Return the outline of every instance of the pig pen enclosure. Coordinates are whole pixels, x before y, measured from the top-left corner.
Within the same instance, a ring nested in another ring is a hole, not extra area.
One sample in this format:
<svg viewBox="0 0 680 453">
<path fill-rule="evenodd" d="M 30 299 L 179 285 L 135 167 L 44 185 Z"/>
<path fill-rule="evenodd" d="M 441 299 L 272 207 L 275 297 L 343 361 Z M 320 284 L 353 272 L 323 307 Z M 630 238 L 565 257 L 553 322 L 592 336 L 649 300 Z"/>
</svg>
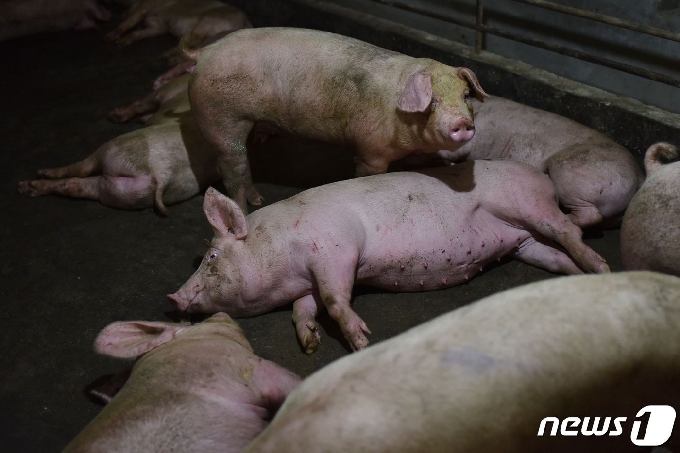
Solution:
<svg viewBox="0 0 680 453">
<path fill-rule="evenodd" d="M 67 165 L 88 155 L 106 141 L 141 126 L 113 124 L 105 119 L 111 110 L 147 95 L 153 79 L 168 68 L 158 56 L 176 44 L 170 37 L 158 37 L 123 48 L 105 42 L 98 31 L 67 31 L 0 41 L 2 120 L 0 127 L 4 141 L 2 191 L 0 290 L 4 304 L 0 369 L 0 451 L 39 452 L 61 450 L 101 409 L 83 393 L 94 380 L 122 369 L 126 362 L 96 355 L 91 347 L 96 334 L 106 325 L 117 320 L 167 320 L 172 307 L 164 295 L 177 290 L 198 266 L 212 231 L 202 212 L 202 195 L 171 207 L 167 219 L 149 211 L 114 210 L 94 202 L 55 197 L 27 198 L 16 193 L 18 181 L 32 178 L 37 169 Z M 230 2 L 244 9 L 255 26 L 283 26 L 313 28 L 340 33 L 413 56 L 432 58 L 449 65 L 471 67 L 487 92 L 563 115 L 604 133 L 629 149 L 640 164 L 646 147 L 660 140 L 680 144 L 680 97 L 678 93 L 678 53 L 666 55 L 661 63 L 676 67 L 663 83 L 644 80 L 645 92 L 635 99 L 576 82 L 492 52 L 503 46 L 487 35 L 486 51 L 467 46 L 477 39 L 473 30 L 459 32 L 462 43 L 428 32 L 443 27 L 441 23 L 430 29 L 399 15 L 419 2 L 402 2 L 393 19 L 380 8 L 394 8 L 380 1 L 361 9 L 360 1 L 330 2 L 307 0 L 240 0 Z M 362 287 L 355 289 L 354 308 L 371 329 L 370 342 L 376 343 L 441 314 L 497 292 L 555 275 L 513 260 L 503 260 L 466 284 L 446 290 L 421 293 L 393 293 Z M 267 205 L 310 187 L 354 176 L 351 157 L 333 148 L 318 150 L 315 145 L 298 145 L 276 136 L 251 155 L 255 182 Z M 262 316 L 238 320 L 257 354 L 304 376 L 350 352 L 337 326 L 324 314 L 320 319 L 324 341 L 314 354 L 305 356 L 296 340 L 290 306 Z M 619 230 L 587 231 L 584 241 L 607 260 L 613 272 L 620 270 Z M 601 88 L 630 93 L 632 84 L 608 82 L 609 75 L 599 77 Z M 461 2 L 468 15 L 475 15 L 473 2 Z M 671 6 L 672 2 L 649 2 Z"/>
</svg>

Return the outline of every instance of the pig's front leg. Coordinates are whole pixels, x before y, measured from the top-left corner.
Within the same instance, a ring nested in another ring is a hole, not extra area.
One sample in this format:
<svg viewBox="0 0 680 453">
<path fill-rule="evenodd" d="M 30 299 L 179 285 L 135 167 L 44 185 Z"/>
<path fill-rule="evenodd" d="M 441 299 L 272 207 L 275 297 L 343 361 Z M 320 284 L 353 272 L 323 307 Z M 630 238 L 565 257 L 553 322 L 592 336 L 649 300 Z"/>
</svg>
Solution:
<svg viewBox="0 0 680 453">
<path fill-rule="evenodd" d="M 513 254 L 514 258 L 526 263 L 549 271 L 554 273 L 575 274 L 582 274 L 583 272 L 566 253 L 556 248 L 556 243 L 552 246 L 538 241 L 535 238 L 531 237 L 519 245 L 518 250 Z"/>
<path fill-rule="evenodd" d="M 391 160 L 385 157 L 392 154 L 386 151 L 384 155 L 375 156 L 376 152 L 374 150 L 370 156 L 360 150 L 354 159 L 356 171 L 356 175 L 359 177 L 386 173 Z"/>
<path fill-rule="evenodd" d="M 314 293 L 302 297 L 293 303 L 293 314 L 292 319 L 295 326 L 298 337 L 303 348 L 306 354 L 311 354 L 316 351 L 321 342 L 321 337 L 318 326 L 316 322 L 316 318 L 318 314 L 319 308 L 322 304 L 319 293 Z"/>
<path fill-rule="evenodd" d="M 351 296 L 358 259 L 358 253 L 353 256 L 338 256 L 334 254 L 330 256 L 324 261 L 320 260 L 316 266 L 312 266 L 312 273 L 318 285 L 320 298 L 331 318 L 337 322 L 344 336 L 354 351 L 365 348 L 369 343 L 365 335 L 371 333 L 364 321 L 354 311 L 350 306 Z M 322 249 L 316 253 L 323 253 Z"/>
</svg>

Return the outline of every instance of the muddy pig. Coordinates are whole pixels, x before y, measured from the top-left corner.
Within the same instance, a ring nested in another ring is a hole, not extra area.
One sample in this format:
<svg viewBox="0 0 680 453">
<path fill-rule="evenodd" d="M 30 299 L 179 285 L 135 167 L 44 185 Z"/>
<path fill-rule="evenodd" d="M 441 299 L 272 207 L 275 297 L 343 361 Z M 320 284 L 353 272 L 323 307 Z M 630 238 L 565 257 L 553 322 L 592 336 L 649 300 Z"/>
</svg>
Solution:
<svg viewBox="0 0 680 453">
<path fill-rule="evenodd" d="M 261 28 L 238 31 L 202 49 L 188 53 L 197 63 L 189 84 L 189 94 L 192 110 L 205 137 L 217 149 L 219 167 L 228 194 L 246 213 L 247 169 L 246 138 L 256 122 L 267 122 L 284 131 L 320 141 L 349 146 L 355 150 L 356 170 L 359 176 L 384 173 L 389 163 L 415 151 L 434 152 L 441 149 L 455 150 L 474 136 L 473 112 L 468 98 L 483 99 L 486 95 L 473 72 L 466 68 L 450 67 L 429 59 L 419 59 L 383 49 L 345 36 L 318 31 L 287 28 Z"/>
<path fill-rule="evenodd" d="M 107 39 L 123 45 L 127 45 L 144 38 L 170 33 L 178 39 L 187 36 L 192 47 L 199 47 L 206 45 L 208 41 L 240 29 L 253 27 L 248 18 L 240 9 L 217 0 L 139 0 L 133 4 L 118 27 L 106 35 Z"/>
<path fill-rule="evenodd" d="M 676 147 L 668 143 L 658 143 L 647 150 L 644 161 L 648 178 L 634 197 L 624 217 L 621 229 L 621 256 L 624 269 L 631 270 L 651 270 L 680 276 L 680 153 Z"/>
<path fill-rule="evenodd" d="M 299 383 L 299 377 L 274 363 L 256 356 L 240 328 L 227 314 L 218 313 L 202 323 L 193 325 L 158 322 L 116 322 L 106 327 L 95 340 L 95 349 L 102 354 L 124 358 L 142 356 L 136 363 L 126 384 L 103 410 L 66 448 L 66 453 L 87 452 L 238 452 L 265 428 L 286 397 Z"/>
<path fill-rule="evenodd" d="M 71 29 L 82 29 L 93 28 L 97 26 L 95 20 L 108 21 L 112 14 L 96 0 L 5 0 L 0 2 L 0 41 L 33 34 L 66 30 Z"/>
<path fill-rule="evenodd" d="M 318 452 L 445 452 L 550 453 L 647 451 L 634 446 L 630 436 L 645 418 L 637 412 L 649 405 L 680 406 L 680 328 L 680 278 L 648 272 L 631 272 L 606 275 L 565 277 L 534 283 L 493 295 L 442 316 L 356 354 L 342 358 L 308 377 L 288 398 L 267 429 L 244 451 L 249 452 L 299 452 L 311 445 Z M 613 418 L 624 417 L 618 437 Z M 595 426 L 606 435 L 581 434 Z M 660 444 L 669 439 L 662 434 L 654 439 Z M 569 436 L 549 434 L 555 431 L 576 433 Z M 678 433 L 670 441 L 678 446 Z M 542 422 L 547 417 L 557 418 Z"/>
<path fill-rule="evenodd" d="M 456 151 L 439 153 L 454 161 L 497 158 L 505 158 L 527 163 L 547 174 L 555 185 L 560 204 L 567 210 L 572 221 L 580 227 L 597 225 L 614 226 L 619 224 L 629 202 L 644 180 L 643 172 L 630 152 L 603 134 L 564 117 L 498 97 L 491 97 L 482 104 L 473 101 L 478 132 L 474 139 Z"/>
<path fill-rule="evenodd" d="M 212 244 L 194 275 L 170 298 L 181 311 L 208 312 L 224 311 L 235 317 L 257 315 L 294 301 L 293 316 L 299 338 L 307 353 L 314 352 L 321 338 L 315 319 L 320 308 L 324 306 L 353 349 L 357 350 L 367 346 L 368 327 L 349 306 L 354 283 L 403 292 L 436 290 L 465 283 L 481 271 L 486 264 L 507 255 L 553 272 L 576 274 L 583 272 L 608 272 L 604 259 L 581 241 L 581 230 L 559 210 L 552 184 L 547 177 L 527 165 L 510 161 L 477 161 L 416 172 L 392 173 L 342 181 L 308 190 L 288 199 L 263 208 L 246 217 L 234 202 L 213 189 L 206 191 L 204 210 L 215 234 Z"/>
</svg>

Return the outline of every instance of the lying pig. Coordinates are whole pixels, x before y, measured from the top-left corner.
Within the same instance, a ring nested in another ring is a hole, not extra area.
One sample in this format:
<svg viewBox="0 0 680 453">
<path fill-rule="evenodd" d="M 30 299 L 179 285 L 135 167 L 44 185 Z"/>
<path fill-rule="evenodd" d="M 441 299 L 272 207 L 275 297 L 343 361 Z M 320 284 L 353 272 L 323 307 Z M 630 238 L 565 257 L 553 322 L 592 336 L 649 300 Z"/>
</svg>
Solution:
<svg viewBox="0 0 680 453">
<path fill-rule="evenodd" d="M 111 13 L 96 0 L 2 0 L 0 4 L 0 41 L 33 34 L 66 30 L 93 28 L 97 26 L 95 20 L 106 21 L 110 19 Z"/>
<path fill-rule="evenodd" d="M 580 227 L 596 225 L 611 226 L 618 225 L 631 199 L 644 180 L 644 175 L 630 152 L 603 134 L 561 116 L 526 106 L 500 97 L 491 97 L 483 103 L 473 102 L 478 132 L 473 140 L 453 152 L 442 152 L 449 159 L 455 161 L 497 158 L 507 158 L 529 164 L 547 174 L 555 185 L 560 204 L 569 211 L 569 218 Z"/>
<path fill-rule="evenodd" d="M 118 123 L 126 123 L 135 120 L 151 125 L 174 121 L 178 121 L 182 118 L 189 115 L 190 108 L 187 89 L 189 78 L 189 74 L 185 74 L 156 89 L 149 95 L 127 106 L 117 108 L 110 113 L 108 117 L 110 121 Z"/>
<path fill-rule="evenodd" d="M 192 119 L 188 117 L 181 122 L 169 122 L 148 127 L 124 134 L 106 143 L 84 160 L 65 167 L 39 170 L 37 175 L 40 179 L 18 182 L 18 193 L 31 196 L 58 195 L 95 200 L 107 206 L 120 209 L 141 209 L 155 207 L 161 213 L 167 215 L 166 205 L 173 204 L 189 199 L 202 191 L 210 184 L 219 180 L 216 163 L 216 154 L 205 141 Z"/>
<path fill-rule="evenodd" d="M 212 39 L 223 36 L 237 30 L 253 27 L 248 18 L 240 9 L 217 0 L 140 0 L 134 3 L 119 26 L 106 35 L 107 39 L 123 45 L 128 45 L 141 39 L 169 33 L 178 38 L 187 37 L 192 46 L 201 47 L 206 44 Z"/>
<path fill-rule="evenodd" d="M 631 270 L 651 270 L 680 276 L 680 153 L 676 147 L 667 143 L 658 143 L 647 150 L 645 160 L 647 179 L 632 201 L 624 217 L 621 229 L 621 256 L 624 269 Z"/>
<path fill-rule="evenodd" d="M 204 211 L 215 233 L 212 245 L 195 274 L 170 298 L 180 310 L 191 312 L 225 311 L 234 316 L 255 316 L 294 301 L 293 317 L 299 339 L 308 354 L 319 345 L 320 336 L 315 319 L 322 305 L 337 323 L 353 350 L 367 346 L 368 327 L 349 306 L 354 283 L 405 292 L 436 290 L 465 283 L 481 271 L 486 264 L 507 255 L 553 272 L 574 274 L 583 272 L 608 272 L 604 259 L 581 241 L 581 230 L 558 209 L 553 185 L 547 177 L 527 165 L 510 161 L 478 161 L 417 172 L 392 173 L 343 181 L 311 189 L 252 213 L 246 218 L 236 204 L 213 189 L 206 191 Z M 565 253 L 556 243 L 560 244 L 571 256 Z"/>
<path fill-rule="evenodd" d="M 486 95 L 473 72 L 466 68 L 453 68 L 429 59 L 419 59 L 383 49 L 345 36 L 312 30 L 284 28 L 261 28 L 239 31 L 199 50 L 186 52 L 197 63 L 188 86 L 192 110 L 205 137 L 217 149 L 220 172 L 228 193 L 246 213 L 247 169 L 246 138 L 256 122 L 268 122 L 285 131 L 320 141 L 349 146 L 356 151 L 356 171 L 359 176 L 383 173 L 390 162 L 413 152 L 435 152 L 442 149 L 455 150 L 474 136 L 473 112 L 469 102 L 470 95 L 482 100 Z"/>
<path fill-rule="evenodd" d="M 648 416 L 637 412 L 649 405 L 669 405 L 680 408 L 680 305 L 680 278 L 647 272 L 634 272 L 597 276 L 582 276 L 547 280 L 500 293 L 444 315 L 361 352 L 340 359 L 308 377 L 288 398 L 267 429 L 246 448 L 245 452 L 297 452 L 310 450 L 328 452 L 439 452 L 550 453 L 647 451 L 633 445 L 631 438 L 648 440 L 647 446 L 665 443 L 671 434 L 674 410 L 669 425 L 657 419 L 658 413 Z M 667 445 L 680 448 L 678 429 Z M 603 434 L 592 436 L 593 424 Z"/>
<path fill-rule="evenodd" d="M 218 313 L 202 323 L 193 325 L 158 322 L 116 322 L 106 327 L 95 340 L 95 348 L 100 353 L 116 357 L 128 358 L 143 355 L 135 364 L 127 383 L 101 412 L 66 448 L 65 453 L 88 452 L 238 452 L 263 430 L 286 397 L 300 383 L 298 376 L 273 363 L 256 356 L 240 328 L 228 315 Z"/>
</svg>

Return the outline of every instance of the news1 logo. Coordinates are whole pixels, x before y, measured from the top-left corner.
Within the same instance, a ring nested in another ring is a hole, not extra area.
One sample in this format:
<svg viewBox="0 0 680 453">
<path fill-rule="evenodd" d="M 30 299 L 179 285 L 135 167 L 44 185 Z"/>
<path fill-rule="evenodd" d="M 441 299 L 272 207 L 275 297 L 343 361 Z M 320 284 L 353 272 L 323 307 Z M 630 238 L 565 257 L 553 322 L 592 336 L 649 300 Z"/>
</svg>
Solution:
<svg viewBox="0 0 680 453">
<path fill-rule="evenodd" d="M 546 431 L 550 427 L 549 436 L 556 436 L 558 433 L 563 436 L 621 436 L 624 432 L 624 424 L 628 418 L 624 417 L 592 417 L 582 417 L 568 417 L 561 420 L 556 417 L 546 417 L 541 421 L 538 432 L 538 436 L 544 436 Z M 630 435 L 631 442 L 637 446 L 659 446 L 667 442 L 672 433 L 676 416 L 675 408 L 665 405 L 649 405 L 638 411 L 634 420 Z"/>
</svg>

